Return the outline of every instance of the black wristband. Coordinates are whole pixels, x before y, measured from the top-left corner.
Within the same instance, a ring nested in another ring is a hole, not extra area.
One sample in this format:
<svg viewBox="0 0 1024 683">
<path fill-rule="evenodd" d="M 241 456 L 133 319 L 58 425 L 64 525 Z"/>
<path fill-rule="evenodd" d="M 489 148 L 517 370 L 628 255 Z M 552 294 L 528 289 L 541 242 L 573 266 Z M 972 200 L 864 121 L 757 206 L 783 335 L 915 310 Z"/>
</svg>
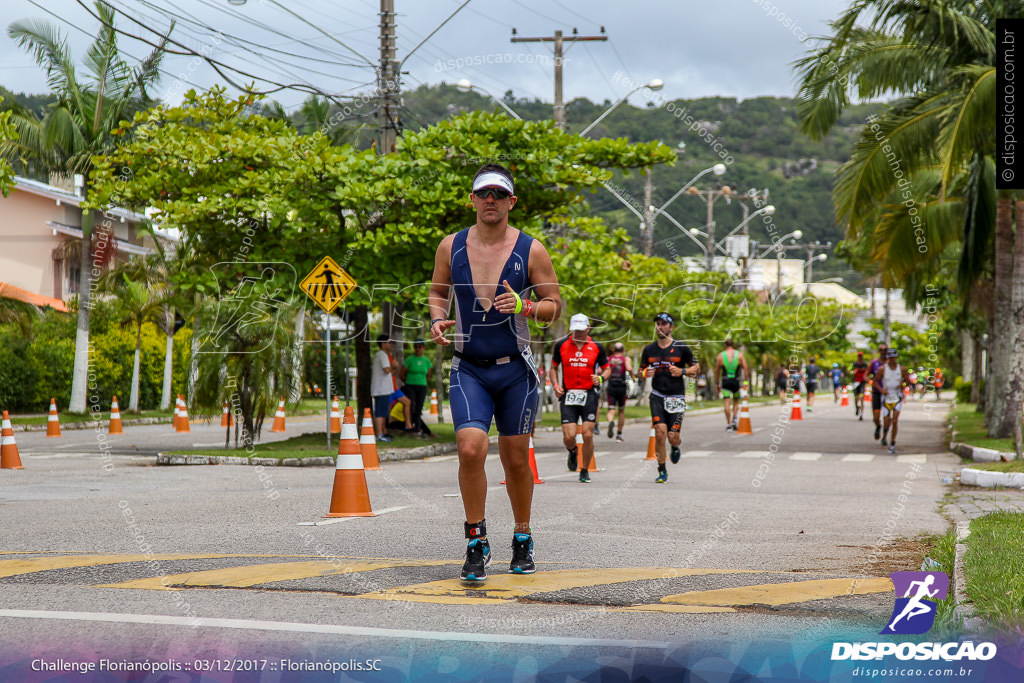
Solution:
<svg viewBox="0 0 1024 683">
<path fill-rule="evenodd" d="M 442 322 L 446 320 L 445 318 L 439 318 L 435 319 L 432 319 L 430 324 L 430 328 L 432 331 L 433 326 L 438 322 Z"/>
</svg>

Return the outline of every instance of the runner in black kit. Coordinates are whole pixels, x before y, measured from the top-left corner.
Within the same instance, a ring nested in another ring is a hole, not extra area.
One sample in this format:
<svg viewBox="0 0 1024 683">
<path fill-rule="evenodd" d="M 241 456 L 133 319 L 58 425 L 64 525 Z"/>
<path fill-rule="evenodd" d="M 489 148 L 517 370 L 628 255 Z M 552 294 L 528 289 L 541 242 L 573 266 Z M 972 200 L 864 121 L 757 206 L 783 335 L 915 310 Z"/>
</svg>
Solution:
<svg viewBox="0 0 1024 683">
<path fill-rule="evenodd" d="M 612 438 L 614 432 L 616 409 L 618 413 L 618 427 L 616 437 L 616 442 L 623 442 L 622 432 L 625 422 L 625 408 L 628 390 L 627 378 L 633 371 L 631 359 L 625 355 L 624 345 L 620 342 L 616 342 L 608 359 L 610 374 L 607 383 L 608 419 L 608 438 Z"/>
<path fill-rule="evenodd" d="M 552 385 L 556 396 L 560 399 L 563 442 L 569 452 L 567 463 L 569 471 L 577 471 L 578 456 L 582 456 L 582 466 L 579 479 L 581 483 L 590 483 L 588 468 L 594 453 L 593 434 L 600 402 L 600 386 L 610 373 L 607 356 L 603 347 L 589 337 L 590 324 L 586 314 L 575 314 L 569 322 L 570 336 L 557 342 L 553 350 L 551 366 Z M 583 454 L 577 452 L 576 438 L 578 421 L 582 421 Z"/>
<path fill-rule="evenodd" d="M 645 347 L 641 355 L 640 368 L 645 371 L 645 376 L 653 376 L 650 403 L 652 419 L 655 429 L 655 444 L 659 473 L 655 483 L 665 483 L 667 479 L 666 454 L 665 440 L 667 436 L 672 446 L 672 463 L 678 463 L 680 455 L 681 436 L 680 432 L 684 408 L 685 381 L 684 374 L 694 378 L 700 371 L 690 348 L 682 341 L 674 341 L 671 335 L 675 322 L 667 312 L 661 312 L 655 318 L 657 341 Z"/>
<path fill-rule="evenodd" d="M 872 403 L 873 417 L 875 426 L 874 439 L 878 440 L 882 432 L 882 426 L 881 415 L 883 394 L 877 380 L 877 374 L 887 361 L 887 352 L 888 348 L 887 344 L 883 342 L 878 345 L 878 350 L 879 356 L 871 361 L 868 370 L 868 374 L 872 380 Z"/>
<path fill-rule="evenodd" d="M 821 372 L 821 368 L 816 364 L 814 356 L 811 356 L 808 363 L 804 369 L 805 380 L 807 392 L 807 408 L 808 412 L 813 412 L 813 407 L 815 394 L 817 390 L 818 376 Z"/>
</svg>

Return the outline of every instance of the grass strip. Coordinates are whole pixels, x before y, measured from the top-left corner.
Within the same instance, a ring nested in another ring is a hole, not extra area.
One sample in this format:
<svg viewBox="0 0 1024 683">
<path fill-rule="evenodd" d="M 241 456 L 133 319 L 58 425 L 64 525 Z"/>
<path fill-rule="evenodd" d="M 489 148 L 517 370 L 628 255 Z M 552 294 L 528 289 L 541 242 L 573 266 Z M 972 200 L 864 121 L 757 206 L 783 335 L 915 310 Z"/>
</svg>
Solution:
<svg viewBox="0 0 1024 683">
<path fill-rule="evenodd" d="M 937 607 L 935 621 L 933 626 L 926 635 L 928 639 L 948 637 L 955 640 L 962 630 L 962 620 L 955 612 L 956 603 L 952 583 L 952 579 L 955 561 L 955 552 L 956 538 L 955 527 L 940 536 L 929 536 L 921 539 L 932 547 L 925 556 L 939 564 L 933 570 L 945 572 L 950 579 L 950 584 L 946 599 L 937 602 Z M 931 568 L 923 567 L 931 572 Z"/>
<path fill-rule="evenodd" d="M 996 450 L 1014 452 L 1013 438 L 1001 439 L 989 439 L 985 423 L 984 413 L 975 412 L 976 404 L 958 403 L 953 411 L 953 427 L 955 431 L 954 440 L 958 442 L 978 447 L 987 448 Z"/>
<path fill-rule="evenodd" d="M 976 616 L 980 617 L 997 630 L 1024 635 L 1024 513 L 996 512 L 972 520 L 964 560 L 964 571 L 967 584 L 966 592 L 973 604 Z"/>
</svg>

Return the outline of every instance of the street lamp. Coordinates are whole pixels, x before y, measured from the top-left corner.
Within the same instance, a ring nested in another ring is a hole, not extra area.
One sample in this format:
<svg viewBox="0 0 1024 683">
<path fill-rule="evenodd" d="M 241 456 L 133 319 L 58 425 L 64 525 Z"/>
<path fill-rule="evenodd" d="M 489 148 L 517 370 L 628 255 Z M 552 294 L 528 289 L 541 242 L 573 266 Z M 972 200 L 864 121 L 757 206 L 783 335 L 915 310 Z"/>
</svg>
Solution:
<svg viewBox="0 0 1024 683">
<path fill-rule="evenodd" d="M 723 164 L 719 163 L 701 171 L 696 175 L 679 190 L 667 201 L 662 206 L 656 213 L 664 213 L 666 208 L 676 199 L 690 188 L 698 180 L 705 175 L 710 172 L 717 176 L 725 174 L 727 167 Z"/>
<path fill-rule="evenodd" d="M 758 215 L 763 214 L 771 216 L 775 213 L 775 207 L 772 205 L 768 205 L 752 213 L 746 218 L 715 245 L 717 249 L 721 249 L 721 245 L 726 242 L 726 240 L 747 224 L 751 220 Z"/>
<path fill-rule="evenodd" d="M 801 230 L 797 229 L 781 237 L 770 245 L 764 252 L 757 256 L 756 260 L 762 259 L 771 251 L 776 251 L 777 257 L 777 270 L 776 293 L 777 295 L 781 293 L 781 267 L 783 254 L 785 250 L 781 243 L 788 239 L 801 239 L 803 234 Z"/>
<path fill-rule="evenodd" d="M 823 261 L 827 260 L 827 254 L 822 253 L 808 259 L 802 264 L 805 271 L 804 275 L 805 283 L 805 293 L 809 293 L 809 286 L 813 263 L 816 261 Z"/>
<path fill-rule="evenodd" d="M 583 137 L 618 106 L 625 101 L 634 93 L 645 88 L 654 91 L 661 90 L 664 86 L 664 82 L 660 79 L 653 79 L 648 83 L 638 86 L 630 91 L 607 109 L 594 121 L 578 134 Z"/>
<path fill-rule="evenodd" d="M 486 95 L 503 107 L 508 114 L 515 119 L 521 120 L 520 116 L 506 104 L 503 100 L 498 98 L 487 90 L 479 86 L 475 86 L 472 82 L 467 79 L 461 79 L 454 85 L 460 90 L 464 92 L 471 92 L 474 88 Z"/>
</svg>

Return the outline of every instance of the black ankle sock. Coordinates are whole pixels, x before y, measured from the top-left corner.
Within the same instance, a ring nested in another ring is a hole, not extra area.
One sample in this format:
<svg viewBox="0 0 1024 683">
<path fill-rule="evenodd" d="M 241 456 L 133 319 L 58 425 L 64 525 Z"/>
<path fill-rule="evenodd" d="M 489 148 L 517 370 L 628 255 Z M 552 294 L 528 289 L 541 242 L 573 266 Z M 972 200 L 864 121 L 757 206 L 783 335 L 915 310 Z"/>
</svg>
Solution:
<svg viewBox="0 0 1024 683">
<path fill-rule="evenodd" d="M 665 463 L 659 463 L 658 466 L 658 471 L 661 472 L 665 472 L 667 471 L 667 467 Z"/>
</svg>

